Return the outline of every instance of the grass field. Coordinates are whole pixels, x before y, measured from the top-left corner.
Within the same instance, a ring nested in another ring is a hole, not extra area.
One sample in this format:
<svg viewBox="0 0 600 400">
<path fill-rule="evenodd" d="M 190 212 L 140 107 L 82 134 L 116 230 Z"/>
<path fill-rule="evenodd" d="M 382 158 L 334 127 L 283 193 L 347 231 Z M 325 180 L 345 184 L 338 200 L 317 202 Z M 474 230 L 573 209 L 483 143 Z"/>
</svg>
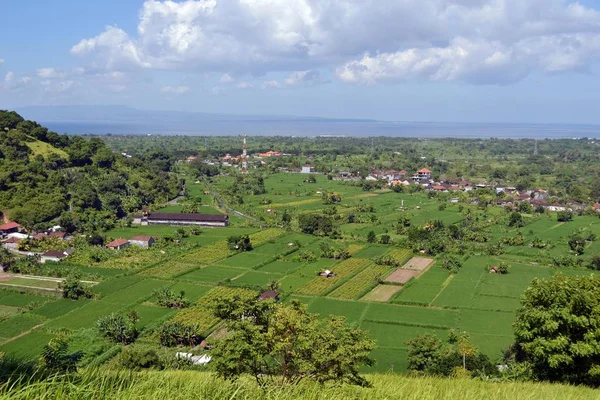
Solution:
<svg viewBox="0 0 600 400">
<path fill-rule="evenodd" d="M 591 388 L 545 383 L 504 382 L 498 383 L 473 380 L 448 379 L 428 377 L 412 377 L 384 374 L 370 374 L 365 376 L 372 386 L 364 388 L 346 385 L 330 386 L 304 381 L 297 385 L 280 386 L 264 391 L 248 377 L 234 381 L 221 380 L 210 372 L 179 371 L 116 372 L 104 369 L 93 369 L 83 373 L 77 385 L 67 378 L 57 378 L 43 382 L 30 381 L 27 377 L 12 385 L 6 385 L 0 388 L 0 399 L 28 399 L 59 398 L 67 400 L 130 399 L 150 400 L 158 398 L 180 400 L 200 397 L 207 400 L 228 399 L 255 399 L 276 400 L 299 399 L 312 400 L 405 399 L 416 400 L 492 399 L 503 400 L 573 400 L 598 398 L 597 390 Z M 385 371 L 396 371 L 404 369 L 406 365 L 393 360 L 406 358 L 402 350 L 379 349 L 372 354 L 383 363 Z"/>
</svg>

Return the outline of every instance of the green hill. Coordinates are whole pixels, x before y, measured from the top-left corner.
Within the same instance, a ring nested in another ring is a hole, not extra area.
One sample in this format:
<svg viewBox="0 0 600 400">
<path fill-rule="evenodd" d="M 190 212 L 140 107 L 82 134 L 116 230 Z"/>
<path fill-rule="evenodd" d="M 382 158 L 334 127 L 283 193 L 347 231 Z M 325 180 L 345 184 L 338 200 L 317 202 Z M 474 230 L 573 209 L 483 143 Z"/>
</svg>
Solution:
<svg viewBox="0 0 600 400">
<path fill-rule="evenodd" d="M 128 371 L 119 373 L 95 370 L 70 379 L 60 378 L 51 379 L 46 382 L 31 384 L 16 384 L 9 389 L 9 385 L 0 386 L 0 399 L 96 399 L 269 399 L 338 400 L 357 399 L 412 399 L 425 400 L 456 399 L 532 400 L 539 399 L 548 400 L 591 399 L 600 398 L 600 392 L 589 388 L 550 384 L 513 382 L 497 383 L 474 380 L 405 377 L 397 375 L 372 375 L 367 377 L 373 385 L 372 389 L 346 386 L 333 387 L 307 382 L 292 387 L 276 387 L 263 391 L 251 379 L 244 379 L 237 382 L 225 382 L 206 372 L 170 371 L 132 373 Z"/>
<path fill-rule="evenodd" d="M 42 155 L 45 159 L 49 154 L 55 154 L 65 159 L 69 158 L 68 154 L 63 150 L 57 148 L 48 143 L 38 140 L 34 140 L 30 142 L 26 142 L 27 148 L 28 146 L 32 153 L 30 156 L 32 158 L 38 155 Z"/>
</svg>

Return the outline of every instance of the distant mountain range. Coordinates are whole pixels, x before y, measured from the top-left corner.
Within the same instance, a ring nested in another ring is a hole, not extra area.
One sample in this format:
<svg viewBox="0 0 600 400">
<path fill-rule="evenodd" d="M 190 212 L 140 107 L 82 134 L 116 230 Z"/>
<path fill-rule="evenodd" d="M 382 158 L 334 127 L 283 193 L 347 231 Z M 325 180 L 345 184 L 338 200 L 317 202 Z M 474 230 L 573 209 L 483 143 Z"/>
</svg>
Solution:
<svg viewBox="0 0 600 400">
<path fill-rule="evenodd" d="M 375 120 L 357 119 L 339 119 L 297 116 L 220 114 L 196 112 L 172 111 L 142 110 L 126 106 L 116 105 L 90 106 L 85 105 L 68 106 L 31 106 L 16 108 L 17 112 L 29 119 L 47 122 L 71 122 L 134 123 L 142 122 L 146 123 L 150 121 L 180 123 L 204 122 L 208 121 L 215 122 L 242 121 L 293 121 L 344 122 L 375 122 Z"/>
</svg>

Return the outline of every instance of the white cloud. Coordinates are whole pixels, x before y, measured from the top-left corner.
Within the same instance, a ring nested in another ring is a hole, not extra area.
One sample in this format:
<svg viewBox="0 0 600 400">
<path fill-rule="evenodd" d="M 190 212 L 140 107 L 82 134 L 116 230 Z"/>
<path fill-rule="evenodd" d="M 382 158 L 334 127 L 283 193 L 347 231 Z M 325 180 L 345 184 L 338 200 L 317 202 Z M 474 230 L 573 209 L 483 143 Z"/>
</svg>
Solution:
<svg viewBox="0 0 600 400">
<path fill-rule="evenodd" d="M 179 86 L 175 87 L 171 86 L 165 86 L 160 90 L 164 93 L 176 94 L 178 95 L 186 93 L 190 91 L 190 88 L 187 86 Z"/>
<path fill-rule="evenodd" d="M 56 68 L 49 67 L 47 68 L 41 68 L 37 70 L 37 76 L 41 78 L 49 79 L 60 78 L 64 78 L 66 75 L 66 73 L 62 71 L 57 70 Z"/>
<path fill-rule="evenodd" d="M 235 78 L 230 75 L 231 74 L 226 73 L 221 76 L 220 81 L 222 83 L 228 84 L 229 83 L 233 83 L 235 80 Z"/>
<path fill-rule="evenodd" d="M 584 68 L 600 51 L 600 34 L 573 34 L 575 35 L 547 36 L 525 39 L 510 45 L 499 42 L 475 41 L 463 38 L 456 38 L 446 47 L 438 47 L 421 49 L 415 48 L 393 53 L 384 53 L 373 56 L 365 55 L 362 59 L 350 62 L 339 68 L 336 73 L 344 81 L 356 83 L 394 82 L 418 79 L 434 81 L 462 81 L 472 83 L 511 83 L 521 80 L 532 71 L 537 69 L 552 73 Z"/>
<path fill-rule="evenodd" d="M 81 41 L 70 50 L 74 55 L 91 56 L 99 66 L 113 70 L 126 70 L 134 68 L 149 68 L 260 74 L 273 71 L 303 71 L 337 67 L 338 74 L 343 80 L 357 83 L 416 79 L 461 81 L 479 83 L 503 83 L 516 81 L 534 70 L 558 72 L 585 68 L 599 56 L 598 45 L 600 30 L 600 13 L 571 0 L 380 0 L 371 2 L 360 0 L 319 1 L 315 0 L 237 0 L 167 1 L 147 0 L 142 7 L 136 35 L 130 34 L 117 27 L 110 26 L 98 36 Z M 302 78 L 289 76 L 290 82 Z M 295 83 L 279 83 L 290 86 Z"/>
<path fill-rule="evenodd" d="M 242 89 L 250 89 L 254 87 L 252 83 L 246 81 L 242 81 L 236 85 L 237 88 Z"/>
<path fill-rule="evenodd" d="M 211 91 L 212 95 L 218 95 L 222 93 L 222 89 L 219 87 L 213 87 Z"/>
<path fill-rule="evenodd" d="M 271 80 L 267 81 L 264 81 L 262 85 L 263 88 L 271 88 L 275 89 L 282 88 L 282 87 L 285 86 L 276 80 Z"/>
<path fill-rule="evenodd" d="M 16 90 L 21 89 L 31 83 L 32 78 L 28 76 L 17 77 L 11 70 L 5 75 L 4 82 L 2 87 L 7 90 Z"/>
<path fill-rule="evenodd" d="M 0 65 L 2 65 L 5 61 L 5 60 L 0 58 Z"/>
</svg>

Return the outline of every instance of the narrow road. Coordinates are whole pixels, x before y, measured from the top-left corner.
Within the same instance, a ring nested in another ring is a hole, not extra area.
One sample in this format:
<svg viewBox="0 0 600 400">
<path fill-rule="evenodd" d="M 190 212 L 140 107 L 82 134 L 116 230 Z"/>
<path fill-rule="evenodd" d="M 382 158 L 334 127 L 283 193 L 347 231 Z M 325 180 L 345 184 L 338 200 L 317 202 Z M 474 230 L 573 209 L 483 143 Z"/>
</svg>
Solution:
<svg viewBox="0 0 600 400">
<path fill-rule="evenodd" d="M 262 226 L 261 221 L 253 217 L 244 214 L 238 211 L 233 209 L 225 204 L 225 203 L 215 190 L 211 187 L 207 181 L 203 179 L 203 181 L 208 188 L 211 193 L 211 196 L 215 199 L 218 204 L 219 208 L 223 209 L 232 214 L 236 216 L 241 217 L 254 222 L 261 223 Z"/>
</svg>

